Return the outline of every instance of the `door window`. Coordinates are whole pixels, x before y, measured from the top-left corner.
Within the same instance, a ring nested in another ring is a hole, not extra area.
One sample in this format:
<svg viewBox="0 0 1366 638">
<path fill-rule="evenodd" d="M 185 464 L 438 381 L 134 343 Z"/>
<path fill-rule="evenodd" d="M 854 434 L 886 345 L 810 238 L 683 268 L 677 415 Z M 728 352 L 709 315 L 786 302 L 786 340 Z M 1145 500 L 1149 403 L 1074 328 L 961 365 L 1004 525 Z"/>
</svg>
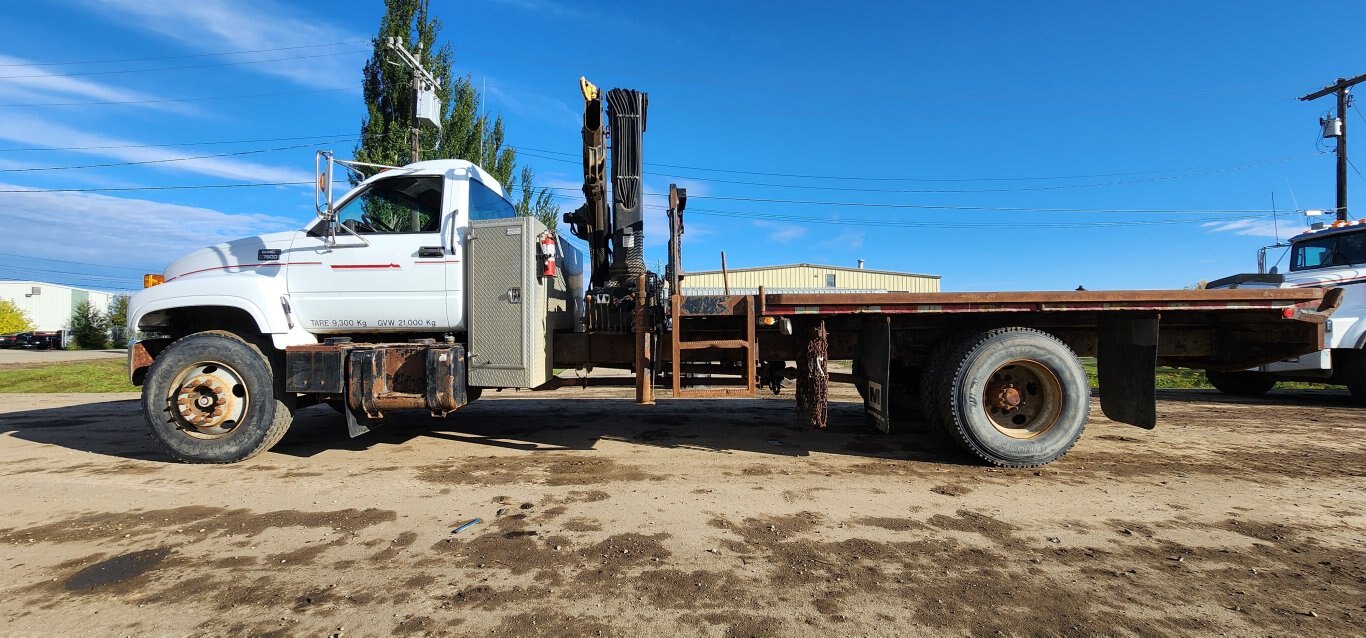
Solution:
<svg viewBox="0 0 1366 638">
<path fill-rule="evenodd" d="M 370 185 L 367 190 L 347 202 L 337 213 L 337 219 L 343 225 L 360 234 L 436 233 L 440 231 L 441 217 L 441 176 L 424 177 L 396 177 L 378 181 Z"/>
<path fill-rule="evenodd" d="M 491 189 L 474 179 L 468 181 L 470 196 L 470 220 L 483 220 L 509 218 L 517 216 L 515 209 L 508 201 Z"/>
</svg>

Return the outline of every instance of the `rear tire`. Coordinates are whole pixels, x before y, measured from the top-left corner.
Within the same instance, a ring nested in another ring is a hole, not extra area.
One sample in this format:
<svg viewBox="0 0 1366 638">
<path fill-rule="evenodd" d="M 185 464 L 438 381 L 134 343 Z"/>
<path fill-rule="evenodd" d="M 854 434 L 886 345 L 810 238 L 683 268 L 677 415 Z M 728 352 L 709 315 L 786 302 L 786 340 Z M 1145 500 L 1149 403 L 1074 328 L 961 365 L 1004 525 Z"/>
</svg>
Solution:
<svg viewBox="0 0 1366 638">
<path fill-rule="evenodd" d="M 144 415 L 152 435 L 175 459 L 193 463 L 232 463 L 250 458 L 275 445 L 286 432 L 293 419 L 293 406 L 283 400 L 273 374 L 272 362 L 258 347 L 231 333 L 214 331 L 192 334 L 171 344 L 154 361 L 145 378 L 142 394 Z"/>
<path fill-rule="evenodd" d="M 918 396 L 921 402 L 923 411 L 932 431 L 948 436 L 950 431 L 946 416 L 948 412 L 947 397 L 950 367 L 949 360 L 960 346 L 965 337 L 959 333 L 945 337 L 932 349 L 920 376 Z"/>
<path fill-rule="evenodd" d="M 1339 351 L 1334 351 L 1335 360 L 1342 361 L 1345 374 L 1345 384 L 1356 402 L 1366 404 L 1366 350 L 1354 350 L 1343 353 L 1351 356 L 1344 357 L 1338 356 Z"/>
<path fill-rule="evenodd" d="M 1253 397 L 1264 395 L 1276 385 L 1276 380 L 1271 376 L 1261 373 L 1241 371 L 1231 372 L 1206 371 L 1207 378 L 1214 387 L 1223 393 L 1236 396 Z"/>
<path fill-rule="evenodd" d="M 990 330 L 963 340 L 953 353 L 945 356 L 938 395 L 944 426 L 965 450 L 994 465 L 1005 467 L 1038 467 L 1066 455 L 1083 433 L 1090 411 L 1090 386 L 1083 366 L 1072 351 L 1054 336 L 1037 330 L 1017 327 Z"/>
</svg>

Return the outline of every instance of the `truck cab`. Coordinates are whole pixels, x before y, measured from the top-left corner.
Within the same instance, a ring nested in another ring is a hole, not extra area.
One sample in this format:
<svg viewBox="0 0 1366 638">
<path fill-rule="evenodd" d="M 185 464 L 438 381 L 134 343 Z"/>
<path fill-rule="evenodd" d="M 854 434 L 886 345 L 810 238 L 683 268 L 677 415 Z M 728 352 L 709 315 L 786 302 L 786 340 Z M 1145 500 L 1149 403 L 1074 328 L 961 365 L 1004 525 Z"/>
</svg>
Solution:
<svg viewBox="0 0 1366 638">
<path fill-rule="evenodd" d="M 197 322 L 210 313 L 237 324 L 253 325 L 278 349 L 317 342 L 329 334 L 450 333 L 466 330 L 465 261 L 470 221 L 516 217 L 516 212 L 495 178 L 477 166 L 463 160 L 433 160 L 384 171 L 362 181 L 329 207 L 333 210 L 302 229 L 244 238 L 195 251 L 171 263 L 162 276 L 165 282 L 138 293 L 130 302 L 130 330 L 154 334 L 171 328 L 175 321 Z"/>
<path fill-rule="evenodd" d="M 1248 396 L 1264 394 L 1280 381 L 1302 381 L 1346 385 L 1357 399 L 1366 400 L 1366 222 L 1341 222 L 1310 229 L 1291 238 L 1286 248 L 1289 261 L 1287 272 L 1263 272 L 1235 275 L 1212 281 L 1206 286 L 1211 289 L 1246 288 L 1341 288 L 1342 301 L 1336 312 L 1324 322 L 1324 350 L 1238 372 L 1208 372 L 1211 383 L 1226 393 Z"/>
<path fill-rule="evenodd" d="M 583 294 L 581 253 L 534 218 L 519 216 L 496 179 L 479 167 L 463 160 L 433 160 L 396 168 L 341 161 L 322 153 L 319 162 L 318 218 L 299 230 L 253 236 L 199 249 L 171 263 L 164 273 L 146 276 L 146 287 L 129 301 L 130 379 L 143 387 L 144 411 L 153 434 L 174 457 L 193 462 L 227 462 L 245 459 L 273 445 L 288 427 L 295 409 L 324 401 L 343 413 L 353 436 L 369 430 L 395 409 L 426 409 L 441 417 L 475 399 L 484 388 L 537 387 L 554 375 L 548 352 L 555 334 L 578 330 Z M 379 168 L 339 198 L 332 197 L 332 166 Z"/>
</svg>

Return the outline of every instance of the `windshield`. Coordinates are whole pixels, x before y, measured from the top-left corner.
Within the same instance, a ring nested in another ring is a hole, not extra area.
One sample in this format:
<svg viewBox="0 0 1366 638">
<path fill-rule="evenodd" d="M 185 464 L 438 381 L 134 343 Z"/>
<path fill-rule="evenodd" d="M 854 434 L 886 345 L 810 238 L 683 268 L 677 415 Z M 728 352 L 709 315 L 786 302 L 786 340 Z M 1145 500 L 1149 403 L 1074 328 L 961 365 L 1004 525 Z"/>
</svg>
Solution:
<svg viewBox="0 0 1366 638">
<path fill-rule="evenodd" d="M 1297 271 L 1347 265 L 1366 264 L 1366 228 L 1362 231 L 1349 233 L 1341 233 L 1296 242 L 1292 250 L 1291 271 Z"/>
</svg>

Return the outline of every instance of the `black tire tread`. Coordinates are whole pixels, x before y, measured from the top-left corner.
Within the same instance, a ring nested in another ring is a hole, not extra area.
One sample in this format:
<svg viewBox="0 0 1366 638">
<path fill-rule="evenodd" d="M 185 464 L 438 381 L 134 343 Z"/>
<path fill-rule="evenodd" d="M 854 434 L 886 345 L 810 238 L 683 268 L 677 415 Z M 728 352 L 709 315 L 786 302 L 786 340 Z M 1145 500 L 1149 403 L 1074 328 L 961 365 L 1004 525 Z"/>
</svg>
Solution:
<svg viewBox="0 0 1366 638">
<path fill-rule="evenodd" d="M 1234 396 L 1249 397 L 1257 397 L 1266 394 L 1276 385 L 1276 380 L 1272 377 L 1261 373 L 1241 371 L 1233 372 L 1206 371 L 1206 377 L 1213 386 L 1222 393 Z"/>
<path fill-rule="evenodd" d="M 274 446 L 283 438 L 293 420 L 293 407 L 281 400 L 278 386 L 274 392 L 275 408 L 272 421 L 260 443 L 240 458 L 227 460 L 211 460 L 184 456 L 166 444 L 155 432 L 151 424 L 151 414 L 147 419 L 147 433 L 167 454 L 181 462 L 196 464 L 228 464 L 240 462 L 254 457 Z M 260 345 L 233 332 L 220 330 L 210 330 L 193 333 L 183 336 L 169 344 L 162 352 L 168 351 L 178 343 L 197 336 L 210 335 L 229 338 L 239 341 L 255 352 L 261 359 L 271 377 L 276 378 L 273 373 L 275 366 L 271 358 L 264 353 Z M 144 385 L 144 393 L 149 388 Z"/>
<path fill-rule="evenodd" d="M 962 333 L 945 336 L 931 351 L 922 373 L 919 384 L 919 393 L 927 421 L 931 426 L 930 430 L 949 437 L 949 427 L 947 421 L 947 393 L 948 385 L 945 372 L 951 357 L 965 337 Z"/>
<path fill-rule="evenodd" d="M 1002 335 L 1014 333 L 1032 335 L 1046 339 L 1056 344 L 1075 360 L 1075 352 L 1057 337 L 1037 329 L 1021 327 L 1002 327 L 980 332 L 960 342 L 947 359 L 953 373 L 943 375 L 942 390 L 946 408 L 943 412 L 948 433 L 963 449 L 984 461 L 997 467 L 1026 468 L 1040 467 L 1063 457 L 1073 448 L 1084 432 L 1085 422 L 1076 436 L 1061 453 L 1051 459 L 1035 463 L 1007 461 L 993 456 L 980 449 L 967 435 L 960 411 L 957 393 L 952 390 L 963 382 L 962 378 L 968 371 L 969 355 L 986 343 Z"/>
</svg>

